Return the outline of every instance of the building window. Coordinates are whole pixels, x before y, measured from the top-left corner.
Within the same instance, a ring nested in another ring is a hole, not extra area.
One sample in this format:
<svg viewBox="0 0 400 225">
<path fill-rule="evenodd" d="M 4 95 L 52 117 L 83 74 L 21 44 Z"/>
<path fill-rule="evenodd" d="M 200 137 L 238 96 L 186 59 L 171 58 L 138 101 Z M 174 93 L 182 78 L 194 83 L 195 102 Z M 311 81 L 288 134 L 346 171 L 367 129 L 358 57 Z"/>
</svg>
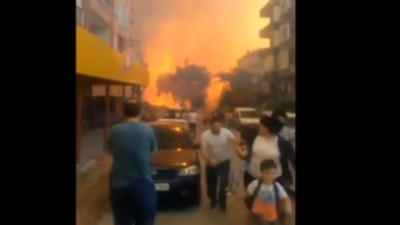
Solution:
<svg viewBox="0 0 400 225">
<path fill-rule="evenodd" d="M 282 41 L 284 41 L 290 38 L 290 25 L 291 24 L 287 23 L 285 25 L 281 27 L 281 37 Z"/>
<path fill-rule="evenodd" d="M 125 47 L 124 44 L 124 38 L 122 36 L 118 36 L 118 51 L 123 52 L 124 52 Z"/>
<path fill-rule="evenodd" d="M 282 12 L 285 13 L 291 8 L 292 4 L 292 2 L 290 2 L 294 0 L 283 0 L 281 4 L 282 8 Z"/>
<path fill-rule="evenodd" d="M 280 9 L 281 10 L 279 5 L 275 5 L 277 6 L 274 6 L 273 11 L 273 20 L 274 22 L 278 22 L 280 18 L 281 13 Z"/>
<path fill-rule="evenodd" d="M 121 4 L 119 4 L 117 8 L 118 9 L 117 14 L 118 22 L 121 27 L 123 24 L 123 8 Z"/>
</svg>

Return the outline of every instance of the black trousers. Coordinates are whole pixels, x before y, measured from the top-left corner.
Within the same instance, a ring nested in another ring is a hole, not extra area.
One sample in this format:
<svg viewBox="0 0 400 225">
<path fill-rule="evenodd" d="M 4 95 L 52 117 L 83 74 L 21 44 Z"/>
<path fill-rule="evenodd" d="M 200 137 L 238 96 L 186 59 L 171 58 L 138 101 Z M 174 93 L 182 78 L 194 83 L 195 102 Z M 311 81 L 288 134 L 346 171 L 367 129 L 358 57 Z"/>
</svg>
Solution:
<svg viewBox="0 0 400 225">
<path fill-rule="evenodd" d="M 226 208 L 226 187 L 227 189 L 229 183 L 230 165 L 230 160 L 226 160 L 226 161 L 220 163 L 216 166 L 214 167 L 207 165 L 206 170 L 207 193 L 210 200 L 211 205 L 216 205 L 217 201 L 221 208 Z M 217 194 L 217 189 L 219 190 Z M 219 181 L 219 186 L 218 183 L 218 179 Z"/>
</svg>

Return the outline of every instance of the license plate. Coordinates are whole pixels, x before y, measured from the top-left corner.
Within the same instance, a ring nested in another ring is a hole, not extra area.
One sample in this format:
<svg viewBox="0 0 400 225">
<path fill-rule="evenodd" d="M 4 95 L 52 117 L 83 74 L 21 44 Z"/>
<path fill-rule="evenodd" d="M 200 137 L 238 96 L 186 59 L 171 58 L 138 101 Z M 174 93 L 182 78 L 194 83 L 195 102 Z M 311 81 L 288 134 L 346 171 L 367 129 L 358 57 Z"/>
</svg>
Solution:
<svg viewBox="0 0 400 225">
<path fill-rule="evenodd" d="M 155 186 L 156 191 L 168 191 L 170 190 L 170 186 L 169 183 L 156 183 Z"/>
</svg>

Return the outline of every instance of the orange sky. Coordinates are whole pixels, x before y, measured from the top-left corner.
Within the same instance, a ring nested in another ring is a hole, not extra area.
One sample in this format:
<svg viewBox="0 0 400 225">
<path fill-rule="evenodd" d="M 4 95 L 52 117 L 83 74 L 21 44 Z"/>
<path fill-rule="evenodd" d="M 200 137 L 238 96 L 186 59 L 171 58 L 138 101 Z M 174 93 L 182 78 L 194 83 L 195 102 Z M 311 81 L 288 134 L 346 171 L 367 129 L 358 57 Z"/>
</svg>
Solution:
<svg viewBox="0 0 400 225">
<path fill-rule="evenodd" d="M 135 22 L 137 21 L 138 38 L 140 39 L 145 59 L 149 65 L 150 79 L 150 85 L 145 89 L 144 99 L 157 103 L 171 106 L 175 105 L 171 95 L 157 96 L 155 81 L 160 74 L 173 73 L 177 65 L 183 65 L 186 59 L 197 65 L 205 66 L 213 74 L 223 71 L 228 71 L 236 65 L 237 60 L 249 50 L 269 47 L 269 40 L 259 38 L 259 31 L 268 24 L 268 20 L 259 16 L 260 9 L 268 2 L 259 0 L 136 0 Z M 206 90 L 211 95 L 219 95 L 220 88 L 208 87 L 216 90 Z M 215 81 L 213 83 L 219 87 L 222 85 Z"/>
</svg>

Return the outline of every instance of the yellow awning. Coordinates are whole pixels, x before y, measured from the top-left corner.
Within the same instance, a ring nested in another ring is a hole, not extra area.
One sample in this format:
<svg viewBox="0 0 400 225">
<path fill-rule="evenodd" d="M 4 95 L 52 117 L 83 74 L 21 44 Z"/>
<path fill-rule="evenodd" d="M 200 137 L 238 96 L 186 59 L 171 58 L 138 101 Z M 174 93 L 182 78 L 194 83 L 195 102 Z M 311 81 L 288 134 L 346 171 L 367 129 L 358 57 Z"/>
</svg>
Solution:
<svg viewBox="0 0 400 225">
<path fill-rule="evenodd" d="M 132 65 L 127 69 L 125 65 L 125 59 L 124 55 L 113 49 L 108 45 L 88 31 L 77 25 L 76 50 L 76 71 L 77 75 L 83 75 L 96 78 L 129 84 L 135 84 L 147 86 L 149 81 L 149 74 L 146 68 L 140 65 Z"/>
</svg>

